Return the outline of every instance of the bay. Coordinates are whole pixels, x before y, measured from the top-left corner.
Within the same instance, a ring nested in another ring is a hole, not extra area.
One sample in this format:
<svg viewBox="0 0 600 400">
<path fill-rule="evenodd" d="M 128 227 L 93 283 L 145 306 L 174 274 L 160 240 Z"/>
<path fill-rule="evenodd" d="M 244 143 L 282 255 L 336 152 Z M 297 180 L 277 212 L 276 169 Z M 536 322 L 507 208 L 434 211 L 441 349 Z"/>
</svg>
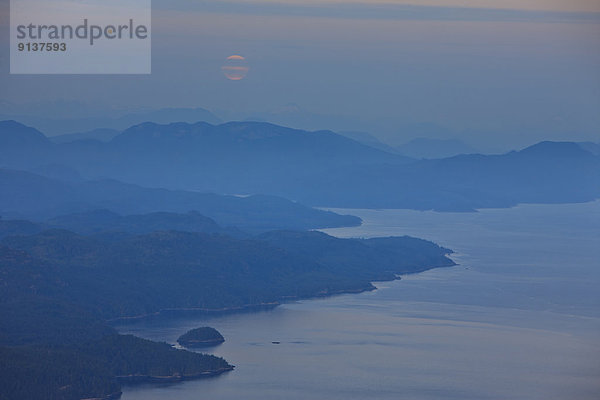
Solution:
<svg viewBox="0 0 600 400">
<path fill-rule="evenodd" d="M 435 269 L 390 282 L 376 283 L 377 291 L 286 304 L 269 311 L 211 317 L 161 317 L 117 326 L 120 332 L 172 343 L 189 329 L 208 324 L 216 328 L 227 338 L 225 344 L 208 350 L 237 366 L 235 370 L 216 378 L 165 385 L 128 386 L 124 389 L 123 400 L 260 399 L 332 399 L 598 399 L 600 389 L 600 202 L 580 204 L 552 205 L 523 205 L 509 209 L 489 209 L 474 213 L 444 213 L 403 210 L 333 210 L 362 217 L 365 223 L 359 227 L 324 230 L 337 237 L 369 237 L 409 235 L 431 240 L 456 252 L 452 256 L 459 266 Z"/>
</svg>

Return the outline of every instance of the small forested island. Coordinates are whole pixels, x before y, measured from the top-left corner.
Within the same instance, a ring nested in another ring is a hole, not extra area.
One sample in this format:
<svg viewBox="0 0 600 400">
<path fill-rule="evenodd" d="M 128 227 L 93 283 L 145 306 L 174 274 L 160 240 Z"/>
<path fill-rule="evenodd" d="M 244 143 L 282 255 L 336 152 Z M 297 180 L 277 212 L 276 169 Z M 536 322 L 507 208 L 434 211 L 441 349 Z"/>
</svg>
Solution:
<svg viewBox="0 0 600 400">
<path fill-rule="evenodd" d="M 203 347 L 208 347 L 217 345 L 223 343 L 225 340 L 221 333 L 215 329 L 211 327 L 202 327 L 193 329 L 180 336 L 177 341 L 180 345 L 188 348 Z"/>
</svg>

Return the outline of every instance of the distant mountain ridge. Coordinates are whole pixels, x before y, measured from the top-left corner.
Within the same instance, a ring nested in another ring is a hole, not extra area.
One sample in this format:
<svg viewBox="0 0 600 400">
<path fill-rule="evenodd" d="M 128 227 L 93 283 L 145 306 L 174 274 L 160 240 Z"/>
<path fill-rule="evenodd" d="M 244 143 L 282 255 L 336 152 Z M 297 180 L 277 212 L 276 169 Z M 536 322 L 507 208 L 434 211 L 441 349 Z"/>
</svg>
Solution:
<svg viewBox="0 0 600 400">
<path fill-rule="evenodd" d="M 53 136 L 49 138 L 53 143 L 69 143 L 77 141 L 88 140 L 94 140 L 102 142 L 108 142 L 121 133 L 121 131 L 116 129 L 101 128 L 99 129 L 94 129 L 89 131 Z"/>
<path fill-rule="evenodd" d="M 478 153 L 474 148 L 457 139 L 440 139 L 416 138 L 402 145 L 396 147 L 397 152 L 406 156 L 421 159 L 435 159 L 452 157 L 457 155 Z"/>
<path fill-rule="evenodd" d="M 34 158 L 29 156 L 29 146 L 12 145 L 0 150 L 0 162 L 7 168 L 28 169 L 47 164 L 62 163 L 79 171 L 82 175 L 90 177 L 109 177 L 146 186 L 245 194 L 254 193 L 272 193 L 270 184 L 274 181 L 281 183 L 295 177 L 307 177 L 334 168 L 383 162 L 391 164 L 409 163 L 410 159 L 380 151 L 329 131 L 307 132 L 265 123 L 249 122 L 232 122 L 220 125 L 212 125 L 205 122 L 199 122 L 194 124 L 176 123 L 165 125 L 145 123 L 127 129 L 107 143 L 80 141 L 62 144 L 55 144 L 36 135 L 35 141 L 41 150 Z M 12 129 L 12 122 L 7 128 L 0 122 L 0 145 L 2 141 L 2 133 Z"/>
<path fill-rule="evenodd" d="M 192 124 L 178 123 L 164 125 L 145 123 L 127 129 L 107 143 L 85 140 L 62 144 L 52 143 L 39 132 L 12 122 L 0 123 L 0 166 L 16 169 L 40 171 L 40 165 L 54 165 L 60 163 L 76 170 L 84 177 L 107 177 L 144 186 L 220 193 L 245 194 L 262 193 L 284 197 L 309 205 L 326 207 L 434 209 L 444 211 L 471 211 L 478 208 L 507 207 L 529 202 L 545 203 L 590 201 L 600 197 L 600 158 L 593 154 L 594 146 L 565 142 L 543 142 L 518 151 L 497 155 L 468 154 L 439 159 L 416 160 L 374 148 L 329 131 L 308 132 L 260 122 L 234 122 L 218 125 L 201 122 Z"/>
<path fill-rule="evenodd" d="M 351 171 L 342 171 L 328 179 L 338 182 L 338 187 L 346 187 L 342 197 L 339 191 L 320 192 L 318 196 L 300 198 L 307 204 L 317 204 L 325 199 L 325 204 L 338 204 L 343 207 L 434 209 L 440 211 L 472 211 L 478 208 L 497 208 L 514 206 L 520 203 L 562 203 L 591 201 L 600 197 L 600 159 L 571 142 L 544 142 L 524 149 L 500 155 L 461 155 L 444 159 L 422 160 L 404 167 L 370 166 L 367 170 L 358 168 Z M 365 179 L 360 185 L 355 177 L 360 175 L 378 177 L 378 181 Z"/>
<path fill-rule="evenodd" d="M 69 182 L 44 177 L 24 171 L 6 170 L 0 169 L 0 214 L 5 217 L 43 220 L 68 214 L 78 213 L 89 225 L 88 229 L 92 229 L 98 218 L 93 218 L 95 210 L 102 209 L 111 210 L 105 212 L 100 219 L 104 225 L 118 217 L 113 213 L 126 214 L 136 214 L 153 213 L 156 218 L 163 216 L 171 223 L 188 223 L 190 217 L 203 218 L 194 214 L 188 216 L 181 222 L 176 215 L 165 215 L 157 212 L 184 213 L 195 211 L 214 219 L 223 227 L 235 226 L 251 232 L 263 231 L 275 229 L 309 229 L 338 226 L 348 226 L 360 224 L 360 219 L 352 216 L 344 216 L 330 212 L 310 208 L 278 197 L 257 195 L 248 197 L 225 196 L 213 194 L 145 188 L 112 180 Z M 73 227 L 63 220 L 54 224 L 66 227 Z M 76 214 L 69 216 L 75 219 Z"/>
<path fill-rule="evenodd" d="M 577 144 L 583 149 L 597 156 L 600 156 L 600 143 L 586 142 L 578 142 Z"/>
<path fill-rule="evenodd" d="M 389 153 L 395 154 L 399 154 L 399 151 L 395 148 L 379 140 L 379 139 L 367 132 L 355 131 L 340 131 L 339 134 L 366 145 Z"/>
<path fill-rule="evenodd" d="M 121 131 L 133 125 L 139 124 L 148 121 L 161 124 L 166 124 L 179 121 L 190 122 L 205 121 L 214 124 L 222 123 L 220 119 L 208 110 L 199 108 L 166 108 L 154 110 L 133 112 L 118 116 L 110 117 L 102 117 L 92 116 L 80 118 L 73 118 L 64 116 L 52 117 L 39 117 L 27 115 L 12 114 L 0 115 L 0 120 L 12 120 L 16 119 L 30 126 L 34 126 L 52 136 L 72 134 L 100 129 L 108 129 Z"/>
<path fill-rule="evenodd" d="M 108 210 L 91 210 L 93 211 L 57 216 L 41 222 L 33 222 L 25 220 L 18 220 L 0 219 L 0 238 L 13 235 L 30 235 L 53 229 L 63 229 L 84 235 L 121 233 L 126 234 L 144 234 L 159 231 L 179 231 L 226 235 L 239 238 L 245 238 L 251 236 L 235 227 L 223 228 L 212 219 L 193 211 L 182 213 L 157 212 L 145 214 L 136 214 L 123 216 Z"/>
<path fill-rule="evenodd" d="M 48 147 L 51 143 L 45 135 L 36 129 L 31 127 L 26 126 L 14 120 L 8 120 L 6 121 L 0 121 L 0 144 L 6 149 L 13 149 L 25 146 L 30 146 L 30 149 L 34 149 L 40 147 Z"/>
</svg>

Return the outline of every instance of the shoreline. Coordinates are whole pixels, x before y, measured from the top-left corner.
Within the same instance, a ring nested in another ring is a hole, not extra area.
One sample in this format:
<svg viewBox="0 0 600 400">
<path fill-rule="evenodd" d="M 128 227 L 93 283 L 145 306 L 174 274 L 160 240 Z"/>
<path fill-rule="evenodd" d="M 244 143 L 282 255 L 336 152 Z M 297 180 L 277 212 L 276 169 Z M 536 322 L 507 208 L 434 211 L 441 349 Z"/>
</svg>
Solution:
<svg viewBox="0 0 600 400">
<path fill-rule="evenodd" d="M 115 400 L 120 399 L 123 393 L 124 392 L 116 392 L 107 395 L 103 397 L 85 398 L 80 400 Z"/>
<path fill-rule="evenodd" d="M 293 301 L 314 300 L 326 298 L 334 296 L 349 294 L 358 294 L 378 290 L 372 281 L 364 288 L 348 289 L 342 289 L 334 291 L 320 292 L 314 295 L 305 297 L 291 296 L 282 296 L 280 301 L 269 302 L 232 307 L 226 307 L 213 309 L 207 308 L 172 308 L 164 309 L 151 313 L 134 316 L 120 317 L 106 320 L 107 323 L 114 325 L 131 321 L 136 321 L 165 316 L 169 314 L 173 315 L 192 314 L 194 315 L 205 314 L 213 316 L 220 316 L 228 314 L 247 313 L 251 313 L 257 311 L 265 311 L 273 309 L 279 306 Z M 460 265 L 450 258 L 451 253 L 446 255 L 450 263 L 447 265 L 443 265 L 426 267 L 409 273 L 397 274 L 394 278 L 385 280 L 378 280 L 375 282 L 390 282 L 402 279 L 402 276 L 412 275 L 440 268 L 448 268 Z"/>
<path fill-rule="evenodd" d="M 229 367 L 216 370 L 205 371 L 193 374 L 176 374 L 169 376 L 137 375 L 115 376 L 116 380 L 121 384 L 125 386 L 134 386 L 142 384 L 162 384 L 177 383 L 185 381 L 197 380 L 207 378 L 218 376 L 231 371 L 236 367 L 232 365 Z M 101 397 L 85 398 L 81 400 L 117 400 L 122 397 L 123 391 L 111 393 Z"/>
<path fill-rule="evenodd" d="M 379 290 L 371 281 L 365 288 L 341 290 L 324 293 L 320 293 L 313 296 L 300 298 L 293 296 L 284 297 L 281 301 L 236 307 L 215 309 L 195 308 L 167 309 L 150 314 L 132 317 L 127 317 L 111 320 L 116 322 L 135 321 L 143 320 L 148 318 L 164 316 L 169 313 L 174 313 L 206 314 L 217 316 L 233 313 L 242 313 L 273 309 L 283 304 L 295 301 L 308 300 L 316 300 L 341 295 L 359 294 Z M 121 376 L 116 377 L 119 383 L 125 386 L 134 386 L 142 384 L 171 384 L 180 383 L 186 381 L 215 377 L 234 370 L 236 366 L 232 366 L 213 371 L 207 371 L 195 374 L 185 375 L 178 374 L 170 376 L 137 375 Z M 402 280 L 402 276 L 418 274 L 424 272 L 435 269 L 453 267 L 459 265 L 455 261 L 448 257 L 449 264 L 445 265 L 425 267 L 409 274 L 397 275 L 392 279 L 377 281 L 378 282 L 390 282 Z M 115 400 L 121 398 L 121 393 L 116 397 L 110 397 L 97 400 Z"/>
<path fill-rule="evenodd" d="M 116 376 L 116 379 L 121 383 L 125 385 L 134 385 L 146 383 L 173 383 L 191 380 L 195 380 L 217 376 L 235 369 L 234 365 L 216 370 L 205 371 L 193 374 L 176 374 L 168 376 L 140 375 L 136 375 Z"/>
</svg>

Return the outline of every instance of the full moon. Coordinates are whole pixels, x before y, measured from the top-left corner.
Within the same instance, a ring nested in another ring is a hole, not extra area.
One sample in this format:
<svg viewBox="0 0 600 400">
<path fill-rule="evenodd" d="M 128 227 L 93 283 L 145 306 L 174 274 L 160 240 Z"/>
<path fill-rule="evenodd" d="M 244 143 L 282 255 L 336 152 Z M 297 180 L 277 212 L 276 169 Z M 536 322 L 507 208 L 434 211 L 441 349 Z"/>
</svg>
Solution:
<svg viewBox="0 0 600 400">
<path fill-rule="evenodd" d="M 237 81 L 241 80 L 245 77 L 249 70 L 246 59 L 242 56 L 238 55 L 232 55 L 226 58 L 224 65 L 221 68 L 221 69 L 226 77 L 230 80 Z"/>
</svg>

